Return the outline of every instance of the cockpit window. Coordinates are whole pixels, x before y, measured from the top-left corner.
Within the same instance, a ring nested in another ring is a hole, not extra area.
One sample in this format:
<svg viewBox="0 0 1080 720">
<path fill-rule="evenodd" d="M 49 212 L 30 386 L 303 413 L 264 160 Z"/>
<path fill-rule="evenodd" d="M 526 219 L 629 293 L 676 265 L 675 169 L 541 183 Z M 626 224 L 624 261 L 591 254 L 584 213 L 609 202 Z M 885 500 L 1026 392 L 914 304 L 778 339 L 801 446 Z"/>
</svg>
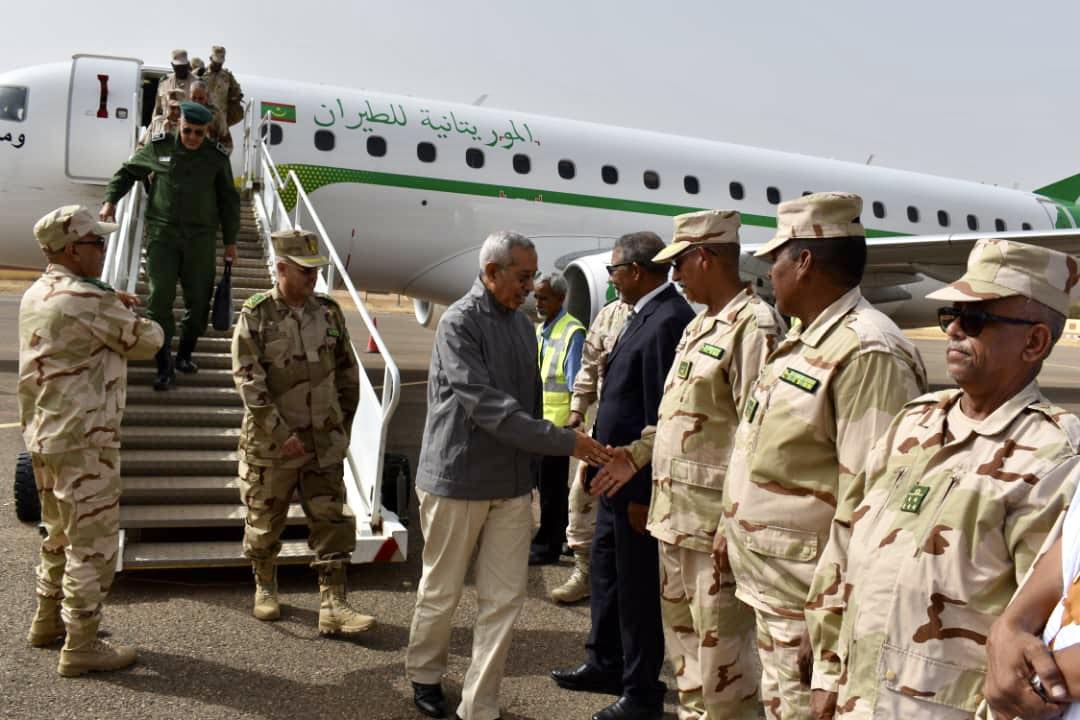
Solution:
<svg viewBox="0 0 1080 720">
<path fill-rule="evenodd" d="M 25 119 L 26 115 L 27 87 L 0 86 L 0 120 L 7 120 L 20 122 Z"/>
</svg>

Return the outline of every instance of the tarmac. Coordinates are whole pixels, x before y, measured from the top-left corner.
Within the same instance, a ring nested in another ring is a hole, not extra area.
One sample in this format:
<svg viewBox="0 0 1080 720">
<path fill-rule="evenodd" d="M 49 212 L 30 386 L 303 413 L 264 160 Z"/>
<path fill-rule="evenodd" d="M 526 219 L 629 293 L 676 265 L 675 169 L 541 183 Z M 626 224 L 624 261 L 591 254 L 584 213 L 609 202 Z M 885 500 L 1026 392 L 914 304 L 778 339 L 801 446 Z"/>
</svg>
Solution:
<svg viewBox="0 0 1080 720">
<path fill-rule="evenodd" d="M 24 640 L 34 606 L 34 576 L 39 540 L 36 528 L 16 521 L 10 489 L 0 496 L 0 627 L 0 718 L 186 718 L 199 719 L 370 718 L 374 720 L 422 717 L 411 704 L 411 689 L 404 675 L 404 656 L 420 570 L 421 541 L 413 502 L 407 562 L 353 567 L 349 574 L 351 603 L 379 620 L 374 629 L 355 640 L 322 639 L 317 632 L 318 595 L 314 573 L 307 568 L 283 567 L 280 578 L 283 620 L 262 624 L 250 615 L 252 588 L 249 570 L 144 571 L 119 574 L 106 603 L 104 627 L 117 642 L 137 645 L 140 662 L 130 670 L 65 680 L 56 674 L 58 647 L 32 650 Z M 516 627 L 500 697 L 505 720 L 588 718 L 615 698 L 563 691 L 547 676 L 551 669 L 575 666 L 584 660 L 584 640 L 589 627 L 588 603 L 559 607 L 546 599 L 548 590 L 562 583 L 572 570 L 567 558 L 560 565 L 529 569 L 528 599 Z M 399 308 L 388 302 L 374 304 L 379 328 L 402 372 L 402 398 L 391 428 L 389 450 L 407 455 L 414 469 L 423 431 L 427 371 L 434 331 L 416 326 L 407 301 Z M 15 455 L 24 449 L 17 424 L 17 288 L 0 295 L 0 478 L 13 478 Z M 1039 376 L 1045 394 L 1072 412 L 1080 412 L 1080 347 L 1058 346 Z M 471 648 L 471 630 L 476 618 L 475 591 L 469 583 L 455 619 L 445 686 L 452 711 L 457 703 Z M 935 387 L 946 387 L 943 337 L 935 331 L 913 332 Z M 382 365 L 374 354 L 362 356 L 374 383 L 381 383 Z M 349 320 L 358 349 L 368 340 L 355 313 Z M 667 713 L 674 718 L 674 683 L 669 667 L 663 678 L 669 686 Z"/>
</svg>

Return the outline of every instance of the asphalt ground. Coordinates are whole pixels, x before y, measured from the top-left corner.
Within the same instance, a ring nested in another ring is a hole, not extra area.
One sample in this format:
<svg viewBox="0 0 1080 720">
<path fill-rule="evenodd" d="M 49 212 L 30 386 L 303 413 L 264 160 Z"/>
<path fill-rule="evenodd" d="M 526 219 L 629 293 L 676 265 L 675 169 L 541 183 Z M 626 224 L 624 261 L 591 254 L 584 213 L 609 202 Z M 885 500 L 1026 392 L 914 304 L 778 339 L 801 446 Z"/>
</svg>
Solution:
<svg viewBox="0 0 1080 720">
<path fill-rule="evenodd" d="M 0 660 L 0 718 L 246 718 L 418 718 L 404 672 L 404 657 L 420 568 L 420 541 L 413 503 L 408 561 L 401 563 L 353 567 L 348 575 L 353 605 L 378 617 L 375 629 L 356 640 L 325 640 L 317 634 L 318 597 L 314 573 L 306 568 L 283 567 L 279 576 L 285 617 L 278 623 L 261 623 L 250 615 L 252 586 L 248 570 L 143 571 L 120 574 L 107 600 L 104 626 L 116 642 L 135 644 L 140 650 L 139 663 L 130 670 L 71 679 L 60 678 L 55 671 L 58 648 L 30 649 L 24 639 L 34 605 L 34 575 L 39 539 L 35 528 L 16 521 L 9 489 L 0 492 Z M 570 562 L 530 570 L 526 605 L 517 625 L 501 694 L 504 719 L 587 718 L 614 698 L 562 691 L 547 677 L 550 669 L 574 666 L 584 659 L 583 642 L 589 626 L 589 605 L 555 606 L 545 594 L 571 574 Z M 380 328 L 402 371 L 402 399 L 391 429 L 389 450 L 407 455 L 414 468 L 423 429 L 426 376 L 433 331 L 417 327 L 410 316 L 391 306 L 377 312 Z M 0 476 L 8 489 L 16 453 L 24 449 L 16 423 L 17 294 L 0 295 Z M 1040 380 L 1047 395 L 1073 412 L 1080 410 L 1080 348 L 1059 346 L 1045 366 Z M 458 699 L 471 648 L 471 630 L 476 618 L 475 592 L 469 583 L 455 619 L 445 686 L 452 709 Z M 935 385 L 945 387 L 944 343 L 933 333 L 914 333 Z M 349 319 L 357 345 L 362 347 L 367 337 L 355 315 Z M 381 363 L 365 354 L 374 383 L 382 383 Z M 667 709 L 673 718 L 675 693 L 669 691 Z M 673 688 L 670 669 L 663 679 Z"/>
</svg>

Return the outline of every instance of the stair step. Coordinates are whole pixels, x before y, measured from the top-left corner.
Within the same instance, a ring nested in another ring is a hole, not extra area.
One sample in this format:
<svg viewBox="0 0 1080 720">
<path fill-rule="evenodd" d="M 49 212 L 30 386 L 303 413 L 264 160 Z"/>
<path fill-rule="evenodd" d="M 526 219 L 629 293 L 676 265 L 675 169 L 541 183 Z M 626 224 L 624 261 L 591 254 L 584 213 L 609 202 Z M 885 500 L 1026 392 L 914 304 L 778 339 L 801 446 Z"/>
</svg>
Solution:
<svg viewBox="0 0 1080 720">
<path fill-rule="evenodd" d="M 268 279 L 264 287 L 253 280 L 250 284 L 238 285 L 234 284 L 232 294 L 234 303 L 238 300 L 242 302 L 255 293 L 268 291 L 273 285 Z M 149 292 L 148 282 L 141 281 L 136 284 L 135 294 L 139 296 L 142 301 L 144 308 L 148 300 Z M 183 291 L 177 286 L 176 298 L 182 306 Z"/>
<path fill-rule="evenodd" d="M 230 476 L 124 476 L 123 481 L 123 492 L 121 502 L 126 505 L 180 503 L 188 504 L 226 504 L 239 503 L 241 499 L 240 482 L 236 475 Z"/>
<path fill-rule="evenodd" d="M 229 352 L 201 352 L 202 346 L 208 338 L 200 338 L 198 350 L 191 356 L 200 369 L 200 373 L 207 369 L 231 369 L 231 356 Z M 128 369 L 139 367 L 154 367 L 154 359 L 149 360 L 131 361 Z M 231 342 L 231 330 L 227 333 L 223 333 L 221 338 Z M 180 375 L 178 380 L 179 384 L 183 384 L 183 380 L 190 376 Z M 171 347 L 175 351 L 177 345 L 175 341 Z M 209 339 L 219 339 L 215 337 Z"/>
<path fill-rule="evenodd" d="M 124 546 L 123 569 L 156 569 L 231 566 L 247 566 L 251 562 L 243 554 L 242 542 L 238 541 L 211 541 L 207 542 L 165 543 L 129 543 Z M 277 564 L 306 564 L 314 560 L 314 554 L 308 546 L 306 540 L 284 540 L 277 560 Z"/>
<path fill-rule="evenodd" d="M 208 407 L 196 405 L 178 405 L 146 404 L 126 407 L 121 425 L 125 433 L 128 427 L 147 426 L 187 428 L 198 427 L 240 428 L 244 412 L 243 407 Z M 158 394 L 166 395 L 173 391 Z"/>
<path fill-rule="evenodd" d="M 231 340 L 233 333 L 233 329 L 239 316 L 239 311 L 234 311 L 229 329 L 225 330 L 217 330 L 208 324 L 206 329 L 199 342 L 201 343 L 203 338 L 226 339 Z M 178 329 L 184 310 L 177 308 L 173 308 L 173 315 Z"/>
<path fill-rule="evenodd" d="M 270 278 L 270 269 L 262 259 L 250 261 L 250 265 L 242 265 L 234 263 L 232 270 L 232 275 L 234 282 L 241 279 L 248 280 L 261 280 Z M 220 277 L 224 270 L 223 262 L 218 262 L 215 267 L 216 273 L 216 277 Z M 145 260 L 140 267 L 140 279 L 146 279 Z M 178 281 L 177 286 L 180 286 Z"/>
<path fill-rule="evenodd" d="M 213 387 L 193 387 L 185 385 L 185 381 L 189 376 L 177 373 L 177 386 L 166 391 L 156 391 L 149 387 L 132 387 L 128 389 L 127 402 L 129 408 L 139 405 L 152 405 L 187 406 L 194 405 L 207 408 L 211 406 L 242 407 L 242 402 L 234 387 L 221 388 Z"/>
<path fill-rule="evenodd" d="M 236 450 L 240 434 L 240 428 L 220 428 L 210 427 L 186 428 L 180 432 L 173 428 L 157 426 L 137 426 L 124 428 L 122 436 L 122 447 L 125 453 L 130 450 L 154 450 L 177 449 L 208 450 Z"/>
<path fill-rule="evenodd" d="M 235 448 L 231 450 L 180 450 L 176 449 L 156 450 L 125 450 L 122 455 L 121 476 L 131 475 L 136 476 L 186 475 L 190 476 L 209 475 L 227 476 L 236 474 L 239 455 Z"/>
<path fill-rule="evenodd" d="M 231 369 L 221 368 L 200 368 L 200 372 L 190 375 L 182 375 L 183 387 L 200 387 L 235 388 Z M 156 368 L 152 366 L 130 367 L 128 371 L 128 383 L 130 388 L 152 385 L 156 374 Z"/>
<path fill-rule="evenodd" d="M 220 504 L 121 505 L 120 527 L 126 529 L 139 528 L 221 527 L 241 526 L 246 516 L 246 507 L 241 504 Z M 304 523 L 305 517 L 302 508 L 297 502 L 289 506 L 286 524 L 293 525 Z"/>
</svg>

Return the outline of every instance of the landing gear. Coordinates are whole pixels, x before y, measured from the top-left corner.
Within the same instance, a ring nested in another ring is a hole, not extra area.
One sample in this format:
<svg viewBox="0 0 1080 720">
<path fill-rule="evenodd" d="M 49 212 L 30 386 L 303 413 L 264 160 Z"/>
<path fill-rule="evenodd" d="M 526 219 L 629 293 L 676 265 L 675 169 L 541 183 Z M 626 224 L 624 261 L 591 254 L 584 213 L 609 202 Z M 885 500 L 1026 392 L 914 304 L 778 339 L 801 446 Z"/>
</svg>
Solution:
<svg viewBox="0 0 1080 720">
<path fill-rule="evenodd" d="M 28 452 L 20 452 L 17 457 L 15 471 L 14 488 L 15 510 L 17 518 L 22 522 L 31 523 L 40 522 L 41 514 L 40 502 L 35 481 L 31 457 Z"/>
</svg>

